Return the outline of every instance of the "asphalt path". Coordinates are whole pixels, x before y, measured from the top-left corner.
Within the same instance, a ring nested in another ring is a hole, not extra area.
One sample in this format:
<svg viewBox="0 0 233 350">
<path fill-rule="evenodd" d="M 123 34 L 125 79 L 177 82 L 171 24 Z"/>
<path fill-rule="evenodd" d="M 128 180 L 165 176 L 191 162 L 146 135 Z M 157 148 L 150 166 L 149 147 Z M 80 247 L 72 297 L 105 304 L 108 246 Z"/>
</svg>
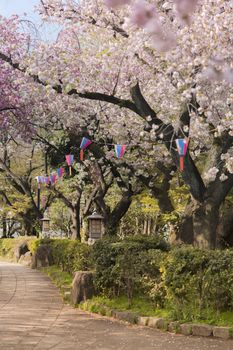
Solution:
<svg viewBox="0 0 233 350">
<path fill-rule="evenodd" d="M 38 271 L 16 264 L 0 262 L 0 350 L 98 350 L 193 350 L 233 350 L 233 340 L 225 341 L 211 338 L 190 337 L 163 332 L 145 327 L 133 326 L 107 318 L 83 312 L 64 304 L 58 290 L 50 281 L 48 277 Z"/>
</svg>

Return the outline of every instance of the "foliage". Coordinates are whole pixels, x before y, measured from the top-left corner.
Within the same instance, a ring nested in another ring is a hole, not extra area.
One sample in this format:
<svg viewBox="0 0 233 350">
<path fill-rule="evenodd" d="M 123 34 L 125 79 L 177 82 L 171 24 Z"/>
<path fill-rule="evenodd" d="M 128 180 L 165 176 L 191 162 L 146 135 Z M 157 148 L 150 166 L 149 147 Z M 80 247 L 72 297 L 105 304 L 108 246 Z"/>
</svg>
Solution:
<svg viewBox="0 0 233 350">
<path fill-rule="evenodd" d="M 132 203 L 126 215 L 122 218 L 120 227 L 120 231 L 121 237 L 124 233 L 124 236 L 128 235 L 132 235 L 136 233 L 141 235 L 143 232 L 143 226 L 146 220 L 150 219 L 153 224 L 151 228 L 150 233 L 155 233 L 157 222 L 157 218 L 160 210 L 156 199 L 149 194 L 149 193 L 145 191 L 141 194 L 133 197 Z"/>
<path fill-rule="evenodd" d="M 9 259 L 13 259 L 14 257 L 14 251 L 17 246 L 26 241 L 27 241 L 29 247 L 33 247 L 36 244 L 37 240 L 36 238 L 24 237 L 19 237 L 21 238 L 14 239 L 8 238 L 4 239 L 0 239 L 0 256 L 5 257 Z"/>
<path fill-rule="evenodd" d="M 18 130 L 24 139 L 33 138 L 44 129 L 51 133 L 58 129 L 57 141 L 52 148 L 62 141 L 61 160 L 67 150 L 61 129 L 72 131 L 76 153 L 79 138 L 85 135 L 92 138 L 96 146 L 86 152 L 96 157 L 94 148 L 100 143 L 106 156 L 98 156 L 99 160 L 113 159 L 113 143 L 129 144 L 124 160 L 126 165 L 124 175 L 117 178 L 126 178 L 128 169 L 134 174 L 128 183 L 134 183 L 136 175 L 149 179 L 159 165 L 167 166 L 175 162 L 179 166 L 175 138 L 190 137 L 192 141 L 182 177 L 193 198 L 200 203 L 205 198 L 209 198 L 219 207 L 233 184 L 232 127 L 232 69 L 230 65 L 232 54 L 231 36 L 232 2 L 220 0 L 213 1 L 205 0 L 131 2 L 129 6 L 121 6 L 113 11 L 106 8 L 128 3 L 128 1 L 110 0 L 63 1 L 44 0 L 38 9 L 43 18 L 59 22 L 63 29 L 56 42 L 43 42 L 35 41 L 20 30 L 20 19 L 16 16 L 6 19 L 2 17 L 0 21 L 1 61 L 0 83 L 2 92 L 0 97 L 2 129 L 11 128 L 14 136 Z M 212 228 L 210 218 L 204 244 L 211 246 Z M 93 159 L 89 155 L 81 167 L 89 168 Z M 205 169 L 200 168 L 199 163 L 205 153 Z M 165 216 L 166 221 L 176 220 L 175 216 Z M 112 161 L 117 165 L 123 165 L 121 160 Z M 195 232 L 198 236 L 204 233 Z"/>
<path fill-rule="evenodd" d="M 115 298 L 108 298 L 105 296 L 97 296 L 80 304 L 79 307 L 84 310 L 94 312 L 100 313 L 103 315 L 107 315 L 111 316 L 110 311 L 112 309 L 121 311 L 125 311 L 129 310 L 134 312 L 142 316 L 151 316 L 164 317 L 168 317 L 168 310 L 155 308 L 153 304 L 150 300 L 144 297 L 136 296 L 132 299 L 131 305 L 129 306 L 127 297 L 123 296 Z"/>
<path fill-rule="evenodd" d="M 208 314 L 212 310 L 219 312 L 225 310 L 232 310 L 233 306 L 233 250 L 217 251 L 200 250 L 187 247 L 172 250 L 165 264 L 165 268 L 163 273 L 164 282 L 167 293 L 167 299 L 170 306 L 174 313 L 174 316 L 180 319 L 188 320 L 198 318 L 206 318 Z"/>
<path fill-rule="evenodd" d="M 53 266 L 42 268 L 42 271 L 46 273 L 52 280 L 56 285 L 57 287 L 63 291 L 63 289 L 71 287 L 73 278 L 72 279 L 72 275 L 67 272 L 62 271 L 58 266 L 54 265 Z"/>
<path fill-rule="evenodd" d="M 70 225 L 71 221 L 70 214 L 67 208 L 62 201 L 56 200 L 55 200 L 49 208 L 50 224 L 51 229 L 55 231 L 59 231 L 66 234 L 68 236 L 70 232 Z"/>
<path fill-rule="evenodd" d="M 91 248 L 87 244 L 81 243 L 78 241 L 73 241 L 66 239 L 56 239 L 52 240 L 41 240 L 39 244 L 44 243 L 49 244 L 52 250 L 52 253 L 54 264 L 61 268 L 64 272 L 72 273 L 76 271 L 87 270 L 91 268 L 91 262 L 89 258 Z"/>
<path fill-rule="evenodd" d="M 93 260 L 95 263 L 96 273 L 95 282 L 97 290 L 105 294 L 117 296 L 121 295 L 122 293 L 127 295 L 129 304 L 131 303 L 135 290 L 139 291 L 145 289 L 142 282 L 144 277 L 146 279 L 146 273 L 152 270 L 151 266 L 156 265 L 155 261 L 160 256 L 161 258 L 160 250 L 167 251 L 169 247 L 167 243 L 158 237 L 153 237 L 133 236 L 131 237 L 126 237 L 123 241 L 118 241 L 110 239 L 105 239 L 96 243 L 93 248 Z M 148 262 L 148 257 L 153 255 L 157 258 L 152 262 Z M 156 268 L 153 272 L 153 276 L 156 275 Z M 149 255 L 146 253 L 150 252 Z"/>
<path fill-rule="evenodd" d="M 156 249 L 149 244 L 146 237 L 146 242 L 142 243 L 143 238 L 136 237 L 117 242 L 106 240 L 96 243 L 93 248 L 93 253 L 96 270 L 95 284 L 100 293 L 109 297 L 126 296 L 130 305 L 134 297 L 138 295 L 143 295 L 153 303 L 154 307 L 163 308 L 169 308 L 173 318 L 188 320 L 212 318 L 213 312 L 217 313 L 233 309 L 233 250 L 217 251 L 200 250 L 188 247 L 176 248 L 168 252 Z"/>
<path fill-rule="evenodd" d="M 92 248 L 86 244 L 81 243 L 78 241 L 74 241 L 67 239 L 44 239 L 28 238 L 21 237 L 23 238 L 11 239 L 0 239 L 0 256 L 5 256 L 9 258 L 13 258 L 14 254 L 14 249 L 21 243 L 27 241 L 28 248 L 34 255 L 39 246 L 44 244 L 48 245 L 51 249 L 53 260 L 55 265 L 60 268 L 65 272 L 72 274 L 73 272 L 83 270 L 88 270 L 92 268 L 92 261 L 90 258 L 90 252 Z"/>
</svg>

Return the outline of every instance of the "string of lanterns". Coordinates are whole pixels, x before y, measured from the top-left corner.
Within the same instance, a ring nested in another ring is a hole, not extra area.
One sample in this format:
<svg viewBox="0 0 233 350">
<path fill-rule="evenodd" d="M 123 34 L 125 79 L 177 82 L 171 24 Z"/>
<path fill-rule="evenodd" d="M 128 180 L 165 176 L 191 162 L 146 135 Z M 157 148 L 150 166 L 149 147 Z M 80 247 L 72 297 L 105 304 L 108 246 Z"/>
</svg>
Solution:
<svg viewBox="0 0 233 350">
<path fill-rule="evenodd" d="M 56 174 L 52 174 L 49 176 L 38 176 L 37 175 L 36 180 L 38 184 L 38 188 L 39 190 L 41 184 L 45 183 L 47 186 L 50 185 L 54 185 L 58 179 L 62 179 L 64 174 L 64 169 L 65 168 L 61 167 L 57 169 Z M 176 142 L 178 153 L 180 157 L 180 171 L 184 171 L 184 158 L 187 152 L 189 143 L 189 138 L 184 138 L 186 139 L 177 139 L 175 140 Z M 84 162 L 84 152 L 92 142 L 91 140 L 85 137 L 83 137 L 80 146 L 80 160 Z M 123 158 L 124 154 L 125 154 L 127 145 L 121 145 L 118 144 L 114 145 L 115 149 L 116 157 L 119 158 Z M 74 161 L 74 156 L 75 155 L 69 154 L 65 156 L 66 161 L 69 168 L 69 173 L 71 177 L 72 175 L 72 165 Z"/>
</svg>

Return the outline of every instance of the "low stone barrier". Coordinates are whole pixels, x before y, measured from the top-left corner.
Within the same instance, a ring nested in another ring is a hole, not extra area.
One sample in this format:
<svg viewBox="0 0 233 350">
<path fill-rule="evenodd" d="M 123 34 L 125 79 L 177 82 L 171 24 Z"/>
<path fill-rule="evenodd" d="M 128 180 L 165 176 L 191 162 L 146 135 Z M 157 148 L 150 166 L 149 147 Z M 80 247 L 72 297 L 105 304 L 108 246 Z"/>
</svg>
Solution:
<svg viewBox="0 0 233 350">
<path fill-rule="evenodd" d="M 199 336 L 209 337 L 209 336 L 213 335 L 213 327 L 205 324 L 192 324 L 192 335 Z"/>
<path fill-rule="evenodd" d="M 220 327 L 214 326 L 213 329 L 213 336 L 219 338 L 226 339 L 230 339 L 232 337 L 231 328 L 227 327 Z"/>
<path fill-rule="evenodd" d="M 196 336 L 211 337 L 211 336 L 224 339 L 229 339 L 233 338 L 231 328 L 229 327 L 222 327 L 212 326 L 204 324 L 193 324 L 191 323 L 181 324 L 177 321 L 168 322 L 167 320 L 163 318 L 144 316 L 140 316 L 134 312 L 126 311 L 118 311 L 105 306 L 108 311 L 105 313 L 112 316 L 112 317 L 122 321 L 125 321 L 132 324 L 136 324 L 140 326 L 144 326 L 158 329 L 168 331 L 172 333 L 177 333 L 182 334 L 188 336 Z"/>
</svg>

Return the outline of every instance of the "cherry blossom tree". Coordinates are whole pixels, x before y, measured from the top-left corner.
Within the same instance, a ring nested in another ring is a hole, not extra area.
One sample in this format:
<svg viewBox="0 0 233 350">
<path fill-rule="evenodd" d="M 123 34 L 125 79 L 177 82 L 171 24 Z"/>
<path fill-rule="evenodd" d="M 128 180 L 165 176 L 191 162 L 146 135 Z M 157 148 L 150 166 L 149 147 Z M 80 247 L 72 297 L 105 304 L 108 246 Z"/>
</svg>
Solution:
<svg viewBox="0 0 233 350">
<path fill-rule="evenodd" d="M 132 2 L 128 4 L 124 1 L 73 1 L 43 0 L 40 12 L 45 19 L 60 21 L 64 28 L 55 44 L 41 43 L 36 49 L 29 52 L 21 49 L 20 40 L 13 39 L 4 43 L 0 56 L 1 64 L 17 76 L 26 95 L 40 101 L 34 111 L 34 121 L 47 122 L 51 115 L 59 115 L 66 127 L 85 128 L 85 115 L 108 104 L 107 112 L 101 114 L 102 138 L 111 132 L 115 140 L 126 141 L 122 126 L 125 122 L 128 128 L 134 132 L 136 143 L 139 139 L 142 147 L 148 148 L 148 139 L 154 144 L 149 150 L 155 163 L 159 161 L 167 165 L 174 164 L 179 167 L 179 158 L 175 143 L 176 138 L 190 137 L 190 150 L 184 160 L 183 182 L 189 187 L 191 195 L 180 233 L 182 240 L 192 241 L 199 246 L 215 247 L 220 207 L 233 186 L 233 152 L 232 95 L 232 41 L 230 29 L 232 20 L 232 1 L 203 1 L 185 0 L 149 2 Z M 143 166 L 143 158 L 134 162 L 137 167 Z M 16 28 L 6 28 L 16 36 Z"/>
<path fill-rule="evenodd" d="M 81 42 L 84 36 L 89 43 L 76 57 L 80 60 L 78 79 L 67 93 L 82 98 L 105 101 L 131 110 L 146 121 L 146 129 L 156 141 L 164 144 L 174 161 L 178 166 L 178 158 L 174 140 L 178 137 L 191 137 L 190 151 L 185 160 L 185 169 L 182 175 L 184 181 L 190 188 L 192 197 L 181 233 L 181 238 L 185 238 L 182 232 L 193 232 L 196 245 L 215 247 L 219 208 L 233 185 L 232 170 L 232 70 L 231 66 L 232 44 L 229 30 L 232 17 L 232 1 L 203 2 L 191 1 L 160 2 L 156 4 L 143 2 L 133 3 L 114 9 L 123 2 L 106 2 L 112 8 L 109 12 L 101 2 L 86 1 L 80 4 L 74 1 L 54 3 L 43 1 L 44 17 L 52 16 L 63 23 L 67 23 L 66 31 L 75 32 Z M 198 168 L 194 163 L 201 154 L 205 154 L 205 169 Z M 92 44 L 94 38 L 98 42 Z M 70 42 L 76 39 L 71 37 Z"/>
</svg>

